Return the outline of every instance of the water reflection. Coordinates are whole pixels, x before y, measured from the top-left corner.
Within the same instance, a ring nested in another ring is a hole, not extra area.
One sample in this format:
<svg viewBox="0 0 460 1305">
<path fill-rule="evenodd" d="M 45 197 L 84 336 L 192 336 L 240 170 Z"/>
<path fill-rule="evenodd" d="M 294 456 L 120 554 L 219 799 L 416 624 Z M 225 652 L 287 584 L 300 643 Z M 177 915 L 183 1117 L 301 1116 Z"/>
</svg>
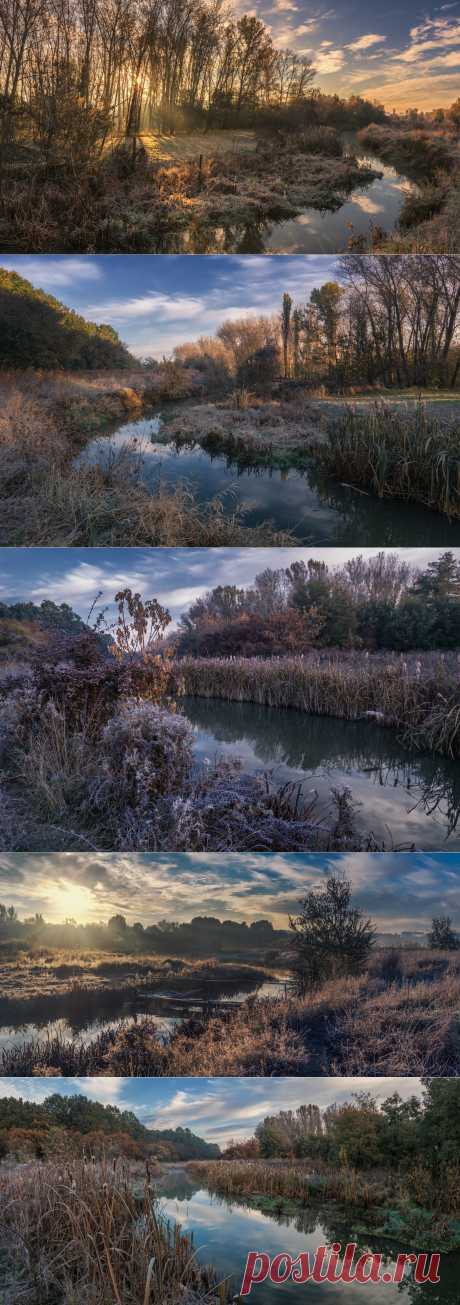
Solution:
<svg viewBox="0 0 460 1305">
<path fill-rule="evenodd" d="M 161 481 L 170 487 L 185 482 L 192 487 L 199 503 L 207 503 L 217 495 L 227 495 L 228 510 L 233 511 L 235 500 L 245 507 L 245 522 L 252 527 L 270 519 L 277 530 L 290 530 L 299 542 L 337 545 L 368 546 L 417 546 L 422 538 L 427 546 L 460 545 L 460 521 L 450 523 L 439 514 L 418 506 L 392 500 L 381 500 L 326 478 L 312 460 L 301 469 L 255 466 L 194 445 L 178 446 L 174 442 L 162 443 L 156 438 L 175 411 L 173 407 L 169 412 L 123 424 L 110 434 L 90 441 L 77 460 L 77 465 L 99 465 L 106 468 L 121 449 L 128 449 L 143 480 L 153 492 Z"/>
<path fill-rule="evenodd" d="M 264 1250 L 272 1257 L 284 1250 L 294 1258 L 302 1252 L 312 1255 L 321 1244 L 357 1242 L 359 1255 L 368 1252 L 382 1254 L 383 1270 L 393 1270 L 398 1252 L 437 1249 L 430 1246 L 395 1244 L 385 1237 L 362 1231 L 366 1220 L 364 1211 L 347 1218 L 336 1211 L 310 1208 L 295 1215 L 264 1213 L 251 1204 L 217 1197 L 194 1181 L 186 1171 L 177 1166 L 167 1173 L 159 1186 L 165 1215 L 193 1235 L 199 1261 L 213 1263 L 220 1277 L 231 1276 L 232 1291 L 240 1288 L 248 1250 Z M 452 1252 L 441 1256 L 440 1285 L 419 1286 L 411 1280 L 399 1284 L 348 1284 L 308 1283 L 308 1299 L 332 1305 L 343 1288 L 351 1305 L 362 1305 L 371 1298 L 378 1305 L 409 1302 L 422 1305 L 428 1297 L 438 1305 L 454 1305 L 458 1300 L 458 1285 L 460 1269 L 460 1253 Z M 275 1286 L 266 1281 L 252 1289 L 251 1298 L 264 1304 L 295 1302 L 300 1292 L 292 1282 Z"/>
<path fill-rule="evenodd" d="M 264 980 L 249 976 L 242 979 L 198 981 L 191 976 L 182 991 L 173 984 L 151 987 L 144 985 L 137 990 L 134 985 L 131 991 L 101 988 L 88 989 L 76 987 L 67 992 L 14 1000 L 0 1000 L 0 1049 L 20 1045 L 46 1031 L 47 1036 L 58 1035 L 67 1039 L 77 1037 L 85 1044 L 89 1044 L 100 1031 L 115 1027 L 121 1019 L 131 1021 L 147 1018 L 155 1023 L 159 1039 L 167 1041 L 176 1026 L 192 1015 L 240 1003 L 251 995 L 274 997 L 284 992 L 284 980 Z"/>
<path fill-rule="evenodd" d="M 291 710 L 261 707 L 253 703 L 226 702 L 218 699 L 187 698 L 182 700 L 181 708 L 196 728 L 195 751 L 199 759 L 212 758 L 218 753 L 242 759 L 244 769 L 250 771 L 275 767 L 275 777 L 280 783 L 288 779 L 306 781 L 306 792 L 318 792 L 322 810 L 329 807 L 331 787 L 349 787 L 355 800 L 361 804 L 357 818 L 358 829 L 364 834 L 372 832 L 378 840 L 405 846 L 412 844 L 425 850 L 437 850 L 448 840 L 448 851 L 460 849 L 460 774 L 458 764 L 426 753 L 411 754 L 399 743 L 394 731 L 378 727 L 367 721 L 350 722 Z"/>
</svg>

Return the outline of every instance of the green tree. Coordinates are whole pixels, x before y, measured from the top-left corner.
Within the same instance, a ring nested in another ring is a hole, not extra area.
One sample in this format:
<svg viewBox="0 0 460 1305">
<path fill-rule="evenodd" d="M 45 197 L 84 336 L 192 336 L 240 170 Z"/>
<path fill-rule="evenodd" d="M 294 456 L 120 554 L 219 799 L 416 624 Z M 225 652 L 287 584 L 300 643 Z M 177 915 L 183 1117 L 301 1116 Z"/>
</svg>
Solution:
<svg viewBox="0 0 460 1305">
<path fill-rule="evenodd" d="M 431 949 L 448 950 L 458 950 L 460 947 L 460 939 L 454 932 L 451 926 L 452 922 L 449 916 L 433 918 L 431 931 L 429 935 L 429 945 Z"/>
<path fill-rule="evenodd" d="M 297 987 L 301 992 L 311 988 L 333 976 L 361 974 L 366 967 L 374 944 L 376 935 L 370 920 L 366 920 L 359 908 L 353 907 L 351 903 L 351 882 L 330 876 L 324 888 L 312 889 L 301 902 L 301 908 L 298 916 L 290 918 L 290 926 L 294 934 L 295 959 L 294 964 Z"/>
</svg>

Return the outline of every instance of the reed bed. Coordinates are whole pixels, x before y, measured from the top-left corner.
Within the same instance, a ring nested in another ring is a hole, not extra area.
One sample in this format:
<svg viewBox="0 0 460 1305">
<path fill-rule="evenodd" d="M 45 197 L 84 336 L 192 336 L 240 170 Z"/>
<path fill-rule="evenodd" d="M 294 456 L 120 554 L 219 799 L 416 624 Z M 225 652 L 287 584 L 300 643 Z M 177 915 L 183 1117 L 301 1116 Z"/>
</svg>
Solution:
<svg viewBox="0 0 460 1305">
<path fill-rule="evenodd" d="M 313 714 L 352 720 L 369 718 L 383 725 L 395 728 L 412 747 L 437 752 L 452 758 L 460 755 L 460 662 L 457 655 L 421 654 L 417 658 L 394 654 L 373 656 L 365 652 L 350 657 L 327 653 L 271 658 L 182 658 L 178 663 L 183 691 L 186 695 L 237 701 L 250 701 L 266 707 L 291 708 Z"/>
<path fill-rule="evenodd" d="M 396 411 L 384 403 L 378 403 L 364 413 L 350 407 L 326 429 L 326 439 L 318 449 L 318 457 L 327 473 L 368 488 L 380 498 L 391 497 L 416 502 L 453 518 L 460 518 L 460 422 L 445 427 L 435 416 L 428 414 L 424 405 L 420 403 L 414 412 Z"/>
<path fill-rule="evenodd" d="M 350 1168 L 328 1168 L 322 1161 L 314 1161 L 307 1164 L 296 1164 L 291 1161 L 279 1164 L 270 1164 L 263 1161 L 236 1161 L 209 1162 L 203 1161 L 190 1161 L 186 1167 L 197 1177 L 203 1177 L 211 1191 L 230 1197 L 254 1198 L 265 1196 L 275 1204 L 293 1201 L 303 1208 L 318 1205 L 319 1201 L 336 1201 L 349 1205 L 369 1208 L 383 1204 L 388 1198 L 388 1177 L 371 1180 Z"/>
<path fill-rule="evenodd" d="M 219 1285 L 213 1270 L 198 1266 L 190 1239 L 182 1234 L 178 1226 L 171 1228 L 159 1213 L 154 1192 L 147 1175 L 142 1194 L 136 1196 L 130 1167 L 120 1160 L 114 1164 L 72 1160 L 70 1164 L 35 1165 L 8 1175 L 1 1180 L 0 1243 L 3 1276 L 8 1275 L 8 1305 L 41 1305 L 52 1301 L 54 1305 L 139 1305 L 192 1305 L 203 1300 L 217 1305 L 228 1300 L 225 1284 Z"/>
</svg>

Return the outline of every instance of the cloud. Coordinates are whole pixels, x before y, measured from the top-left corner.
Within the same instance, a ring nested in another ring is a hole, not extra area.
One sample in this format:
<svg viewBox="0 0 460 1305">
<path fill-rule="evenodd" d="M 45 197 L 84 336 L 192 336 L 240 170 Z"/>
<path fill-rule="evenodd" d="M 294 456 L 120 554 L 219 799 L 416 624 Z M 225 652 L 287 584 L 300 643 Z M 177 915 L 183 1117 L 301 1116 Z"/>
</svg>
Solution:
<svg viewBox="0 0 460 1305">
<path fill-rule="evenodd" d="M 387 36 L 375 34 L 369 34 L 362 36 L 354 42 L 348 44 L 345 48 L 349 49 L 354 52 L 365 50 L 378 43 L 384 42 Z"/>
<path fill-rule="evenodd" d="M 146 317 L 152 317 L 162 321 L 190 320 L 200 315 L 204 310 L 204 300 L 189 296 L 169 296 L 150 290 L 145 296 L 124 300 L 114 300 L 91 305 L 84 308 L 84 315 L 92 320 L 99 321 L 103 318 L 120 322 Z"/>
<path fill-rule="evenodd" d="M 2 256 L 0 265 L 7 270 L 14 271 L 21 276 L 44 289 L 54 289 L 70 287 L 74 288 L 79 281 L 99 281 L 103 279 L 103 275 L 100 265 L 90 256 L 78 258 L 70 256 L 63 256 L 55 258 L 44 256 L 31 257 L 26 255 L 12 258 Z"/>
<path fill-rule="evenodd" d="M 320 52 L 314 56 L 314 61 L 317 72 L 321 74 L 329 74 L 339 71 L 343 66 L 345 62 L 345 56 L 342 50 L 337 50 L 331 49 L 327 51 Z"/>
</svg>

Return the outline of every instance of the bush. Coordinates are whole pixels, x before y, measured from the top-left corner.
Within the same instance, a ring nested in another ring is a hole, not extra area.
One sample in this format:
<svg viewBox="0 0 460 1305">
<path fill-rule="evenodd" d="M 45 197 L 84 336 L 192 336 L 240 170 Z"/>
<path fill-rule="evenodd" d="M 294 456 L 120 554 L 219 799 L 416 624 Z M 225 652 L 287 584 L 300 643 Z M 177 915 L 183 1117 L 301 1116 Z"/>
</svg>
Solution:
<svg viewBox="0 0 460 1305">
<path fill-rule="evenodd" d="M 101 751 L 102 765 L 106 776 L 105 791 L 117 799 L 117 803 L 135 810 L 148 809 L 153 798 L 159 794 L 180 792 L 190 775 L 192 764 L 192 727 L 185 718 L 155 704 L 128 699 L 117 714 L 103 728 L 101 738 Z"/>
</svg>

